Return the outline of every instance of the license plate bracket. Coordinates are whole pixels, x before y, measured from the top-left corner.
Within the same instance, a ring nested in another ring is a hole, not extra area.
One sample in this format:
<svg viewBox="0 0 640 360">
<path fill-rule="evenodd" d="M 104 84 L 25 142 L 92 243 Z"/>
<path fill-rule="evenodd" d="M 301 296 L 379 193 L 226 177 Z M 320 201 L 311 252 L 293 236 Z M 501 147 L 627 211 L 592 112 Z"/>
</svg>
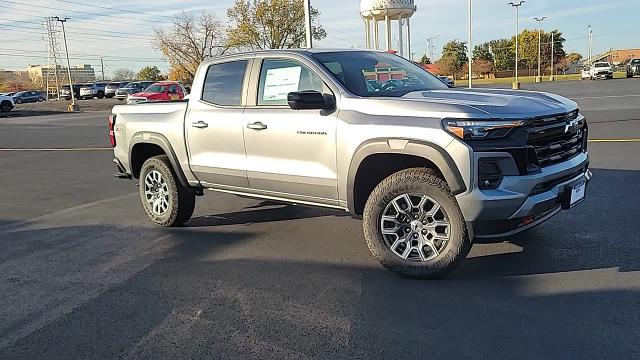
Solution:
<svg viewBox="0 0 640 360">
<path fill-rule="evenodd" d="M 586 180 L 581 180 L 583 181 L 578 182 L 566 187 L 565 194 L 564 198 L 562 202 L 562 209 L 570 209 L 583 202 L 585 198 Z"/>
</svg>

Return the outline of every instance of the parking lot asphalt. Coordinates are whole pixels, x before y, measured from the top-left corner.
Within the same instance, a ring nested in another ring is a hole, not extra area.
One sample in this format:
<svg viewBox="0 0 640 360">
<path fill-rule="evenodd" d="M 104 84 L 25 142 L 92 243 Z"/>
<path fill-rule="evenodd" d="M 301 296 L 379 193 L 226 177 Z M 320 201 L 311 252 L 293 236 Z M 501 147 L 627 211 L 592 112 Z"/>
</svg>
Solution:
<svg viewBox="0 0 640 360">
<path fill-rule="evenodd" d="M 640 359 L 640 220 L 640 142 L 590 142 L 593 177 L 583 204 L 520 236 L 475 244 L 467 261 L 444 281 L 406 280 L 382 268 L 370 257 L 362 236 L 360 221 L 338 211 L 278 204 L 213 193 L 199 199 L 194 218 L 181 228 L 163 229 L 148 224 L 138 201 L 135 182 L 114 179 L 106 130 L 106 112 L 0 119 L 0 359 L 210 358 L 217 359 L 430 359 L 487 358 Z M 591 140 L 640 139 L 640 79 L 532 84 L 525 88 L 553 92 L 575 99 L 590 122 Z M 47 148 L 58 151 L 13 150 Z"/>
</svg>

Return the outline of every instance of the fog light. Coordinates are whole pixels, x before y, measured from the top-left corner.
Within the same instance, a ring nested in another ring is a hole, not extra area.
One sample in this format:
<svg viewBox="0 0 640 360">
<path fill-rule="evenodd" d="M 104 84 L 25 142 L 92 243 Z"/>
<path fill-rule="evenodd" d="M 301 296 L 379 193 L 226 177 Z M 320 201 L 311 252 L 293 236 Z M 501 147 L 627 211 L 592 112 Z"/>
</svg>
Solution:
<svg viewBox="0 0 640 360">
<path fill-rule="evenodd" d="M 495 161 L 488 159 L 480 159 L 478 166 L 478 171 L 479 187 L 482 189 L 496 189 L 500 184 L 503 178 L 503 176 L 499 166 Z"/>
</svg>

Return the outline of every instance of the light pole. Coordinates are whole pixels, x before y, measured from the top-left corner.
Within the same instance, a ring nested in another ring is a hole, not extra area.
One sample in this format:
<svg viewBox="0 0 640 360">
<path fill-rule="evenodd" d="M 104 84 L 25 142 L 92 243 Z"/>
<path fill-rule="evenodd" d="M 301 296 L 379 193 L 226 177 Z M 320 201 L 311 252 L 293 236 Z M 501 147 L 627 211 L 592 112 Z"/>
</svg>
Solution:
<svg viewBox="0 0 640 360">
<path fill-rule="evenodd" d="M 306 47 L 308 48 L 312 48 L 313 44 L 312 43 L 312 36 L 311 19 L 311 15 L 310 0 L 304 0 L 305 25 L 306 41 Z"/>
<path fill-rule="evenodd" d="M 57 15 L 54 19 L 61 23 L 65 48 L 66 57 L 67 61 L 68 77 L 71 96 L 72 103 L 69 106 L 68 111 L 72 112 L 77 110 L 77 106 L 75 102 L 75 97 L 72 80 L 70 62 L 68 48 L 65 29 L 65 23 L 69 20 L 68 16 L 61 20 Z"/>
<path fill-rule="evenodd" d="M 520 89 L 520 84 L 518 80 L 518 64 L 519 60 L 518 55 L 519 39 L 518 41 L 519 33 L 519 7 L 523 5 L 526 2 L 523 0 L 517 3 L 510 2 L 509 4 L 515 9 L 516 19 L 516 26 L 515 49 L 515 80 L 512 85 L 512 89 Z"/>
<path fill-rule="evenodd" d="M 472 0 L 468 0 L 468 79 L 469 77 L 468 83 L 468 87 L 472 89 L 472 32 Z"/>
<path fill-rule="evenodd" d="M 538 22 L 538 70 L 536 80 L 536 82 L 540 82 L 542 81 L 541 68 L 541 25 L 542 21 L 548 17 L 544 16 L 539 18 L 535 16 L 534 20 Z"/>
</svg>

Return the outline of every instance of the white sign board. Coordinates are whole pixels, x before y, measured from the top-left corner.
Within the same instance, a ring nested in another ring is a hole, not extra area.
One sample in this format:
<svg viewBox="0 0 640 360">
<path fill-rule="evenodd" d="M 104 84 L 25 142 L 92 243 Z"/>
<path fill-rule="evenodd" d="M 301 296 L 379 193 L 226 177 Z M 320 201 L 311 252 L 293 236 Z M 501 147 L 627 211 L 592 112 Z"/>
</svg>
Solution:
<svg viewBox="0 0 640 360">
<path fill-rule="evenodd" d="M 263 95 L 263 101 L 273 101 L 286 100 L 288 93 L 298 91 L 299 88 L 301 69 L 300 65 L 299 66 L 291 67 L 271 69 L 267 70 Z"/>
</svg>

